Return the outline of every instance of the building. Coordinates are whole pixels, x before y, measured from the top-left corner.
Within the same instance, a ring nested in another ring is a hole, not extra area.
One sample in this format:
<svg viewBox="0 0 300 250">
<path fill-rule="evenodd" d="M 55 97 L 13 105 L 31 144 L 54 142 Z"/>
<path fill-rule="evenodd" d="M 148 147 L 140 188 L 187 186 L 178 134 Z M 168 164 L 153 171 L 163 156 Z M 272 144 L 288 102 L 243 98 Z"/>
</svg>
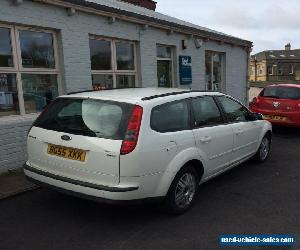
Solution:
<svg viewBox="0 0 300 250">
<path fill-rule="evenodd" d="M 222 91 L 236 97 L 243 102 L 247 103 L 247 74 L 249 53 L 252 43 L 248 41 L 234 37 L 155 12 L 155 3 L 151 0 L 126 0 L 127 3 L 115 0 L 1 0 L 0 5 L 0 170 L 20 166 L 25 161 L 26 134 L 33 120 L 52 99 L 59 95 L 71 92 L 92 89 L 101 90 L 106 88 L 137 87 L 176 87 Z"/>
<path fill-rule="evenodd" d="M 284 50 L 269 50 L 261 52 L 251 56 L 249 78 L 251 82 L 295 82 L 300 81 L 300 49 L 296 49 L 292 50 L 290 44 L 287 44 Z"/>
</svg>

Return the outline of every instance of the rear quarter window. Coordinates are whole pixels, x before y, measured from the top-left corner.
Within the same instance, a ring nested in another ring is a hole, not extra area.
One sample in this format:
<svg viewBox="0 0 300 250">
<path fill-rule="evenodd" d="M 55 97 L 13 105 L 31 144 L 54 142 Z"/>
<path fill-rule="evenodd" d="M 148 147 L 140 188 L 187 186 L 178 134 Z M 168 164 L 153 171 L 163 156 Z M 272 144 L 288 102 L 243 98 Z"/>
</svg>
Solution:
<svg viewBox="0 0 300 250">
<path fill-rule="evenodd" d="M 151 116 L 151 128 L 156 131 L 161 133 L 181 131 L 190 129 L 189 110 L 188 103 L 185 99 L 181 101 L 178 101 L 165 104 L 158 106 L 152 109 Z"/>
<path fill-rule="evenodd" d="M 34 126 L 55 131 L 101 138 L 120 140 L 124 139 L 126 130 L 131 113 L 133 109 L 133 105 L 129 104 L 107 101 L 88 99 L 59 98 L 50 106 L 48 110 L 39 117 L 34 124 Z"/>
<path fill-rule="evenodd" d="M 260 96 L 265 97 L 283 99 L 289 99 L 296 100 L 300 99 L 300 88 L 292 87 L 278 86 L 274 86 L 276 87 L 267 87 L 261 92 Z"/>
</svg>

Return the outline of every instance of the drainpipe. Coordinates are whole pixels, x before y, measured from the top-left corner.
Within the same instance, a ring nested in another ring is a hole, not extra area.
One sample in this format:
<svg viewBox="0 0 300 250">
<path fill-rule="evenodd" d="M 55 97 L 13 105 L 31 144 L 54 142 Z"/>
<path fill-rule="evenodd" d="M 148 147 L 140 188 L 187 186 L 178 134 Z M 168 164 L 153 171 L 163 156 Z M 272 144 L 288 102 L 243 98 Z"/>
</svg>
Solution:
<svg viewBox="0 0 300 250">
<path fill-rule="evenodd" d="M 249 78 L 249 70 L 250 58 L 250 54 L 252 50 L 252 48 L 250 47 L 246 47 L 247 58 L 246 69 L 246 105 L 249 106 L 249 93 L 250 89 Z"/>
</svg>

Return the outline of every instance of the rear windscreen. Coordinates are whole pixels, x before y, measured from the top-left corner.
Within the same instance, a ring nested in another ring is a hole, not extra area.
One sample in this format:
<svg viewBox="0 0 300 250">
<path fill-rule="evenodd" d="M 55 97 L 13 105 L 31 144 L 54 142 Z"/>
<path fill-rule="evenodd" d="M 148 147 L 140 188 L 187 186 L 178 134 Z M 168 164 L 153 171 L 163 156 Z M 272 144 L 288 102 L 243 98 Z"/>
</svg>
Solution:
<svg viewBox="0 0 300 250">
<path fill-rule="evenodd" d="M 295 100 L 300 99 L 300 88 L 279 86 L 277 87 L 268 87 L 264 89 L 260 96 L 273 98 L 284 99 L 293 99 Z"/>
<path fill-rule="evenodd" d="M 59 98 L 53 102 L 45 112 L 35 121 L 34 126 L 49 130 L 87 136 L 118 140 L 122 140 L 124 139 L 129 119 L 133 109 L 133 105 L 130 104 L 99 100 L 89 99 L 83 99 Z"/>
</svg>

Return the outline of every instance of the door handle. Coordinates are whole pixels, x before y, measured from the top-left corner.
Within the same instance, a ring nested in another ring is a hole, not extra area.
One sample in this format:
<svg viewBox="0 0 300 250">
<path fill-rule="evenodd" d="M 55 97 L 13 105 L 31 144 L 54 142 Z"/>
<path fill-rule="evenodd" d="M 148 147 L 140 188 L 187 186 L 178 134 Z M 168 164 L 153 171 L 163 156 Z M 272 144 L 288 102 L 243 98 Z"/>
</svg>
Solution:
<svg viewBox="0 0 300 250">
<path fill-rule="evenodd" d="M 210 136 L 205 136 L 205 137 L 200 139 L 200 142 L 206 144 L 210 143 L 212 139 Z"/>
<path fill-rule="evenodd" d="M 237 135 L 239 135 L 243 133 L 244 131 L 241 129 L 237 129 L 235 133 Z"/>
</svg>

